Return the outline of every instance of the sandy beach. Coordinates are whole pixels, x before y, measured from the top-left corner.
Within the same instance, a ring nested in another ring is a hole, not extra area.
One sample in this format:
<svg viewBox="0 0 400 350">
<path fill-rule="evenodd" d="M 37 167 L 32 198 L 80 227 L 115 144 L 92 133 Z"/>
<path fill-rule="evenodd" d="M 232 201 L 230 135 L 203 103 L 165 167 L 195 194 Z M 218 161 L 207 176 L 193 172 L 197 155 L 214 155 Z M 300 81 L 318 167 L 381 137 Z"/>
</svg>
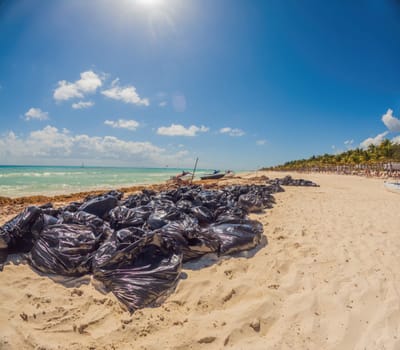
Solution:
<svg viewBox="0 0 400 350">
<path fill-rule="evenodd" d="M 56 281 L 32 271 L 27 264 L 8 264 L 0 274 L 0 349 L 224 349 L 400 349 L 400 273 L 398 269 L 400 245 L 399 229 L 400 195 L 385 191 L 382 180 L 348 176 L 317 174 L 309 174 L 300 176 L 320 184 L 319 188 L 285 187 L 286 192 L 275 194 L 276 206 L 262 214 L 252 214 L 251 218 L 261 221 L 269 243 L 247 256 L 221 258 L 210 266 L 200 268 L 203 262 L 187 265 L 175 292 L 160 307 L 143 309 L 131 314 L 123 310 L 113 294 L 103 294 L 93 287 L 89 277 L 71 281 L 64 279 Z M 27 203 L 4 203 L 0 211 L 0 224 L 18 213 Z M 259 172 L 257 176 L 281 177 L 288 174 Z M 246 182 L 257 174 L 251 174 L 242 179 L 229 181 Z M 56 202 L 62 202 L 64 198 L 57 198 Z M 301 175 L 292 174 L 296 179 Z"/>
</svg>

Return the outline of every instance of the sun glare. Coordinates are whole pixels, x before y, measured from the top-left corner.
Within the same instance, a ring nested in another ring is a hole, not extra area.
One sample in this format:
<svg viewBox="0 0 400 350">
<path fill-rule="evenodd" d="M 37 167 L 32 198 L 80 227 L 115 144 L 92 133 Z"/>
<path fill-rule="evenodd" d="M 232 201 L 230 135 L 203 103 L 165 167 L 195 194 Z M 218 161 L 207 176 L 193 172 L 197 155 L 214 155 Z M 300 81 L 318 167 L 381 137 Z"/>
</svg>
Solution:
<svg viewBox="0 0 400 350">
<path fill-rule="evenodd" d="M 162 0 L 137 0 L 137 3 L 145 6 L 154 7 L 159 5 L 164 1 Z"/>
</svg>

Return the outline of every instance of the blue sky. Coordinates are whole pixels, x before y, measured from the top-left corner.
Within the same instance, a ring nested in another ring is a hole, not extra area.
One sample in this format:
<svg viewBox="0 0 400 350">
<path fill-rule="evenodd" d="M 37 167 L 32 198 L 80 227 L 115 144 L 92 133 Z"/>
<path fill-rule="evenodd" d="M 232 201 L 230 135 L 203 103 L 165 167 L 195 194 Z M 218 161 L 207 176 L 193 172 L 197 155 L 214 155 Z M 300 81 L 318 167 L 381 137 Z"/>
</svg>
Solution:
<svg viewBox="0 0 400 350">
<path fill-rule="evenodd" d="M 396 1 L 336 1 L 332 2 L 283 0 L 256 1 L 240 0 L 92 0 L 2 0 L 0 7 L 0 164 L 43 164 L 149 166 L 185 167 L 193 164 L 195 157 L 200 157 L 200 167 L 250 169 L 324 153 L 330 153 L 378 142 L 384 138 L 399 140 L 400 122 L 396 116 L 400 114 L 400 3 Z"/>
</svg>

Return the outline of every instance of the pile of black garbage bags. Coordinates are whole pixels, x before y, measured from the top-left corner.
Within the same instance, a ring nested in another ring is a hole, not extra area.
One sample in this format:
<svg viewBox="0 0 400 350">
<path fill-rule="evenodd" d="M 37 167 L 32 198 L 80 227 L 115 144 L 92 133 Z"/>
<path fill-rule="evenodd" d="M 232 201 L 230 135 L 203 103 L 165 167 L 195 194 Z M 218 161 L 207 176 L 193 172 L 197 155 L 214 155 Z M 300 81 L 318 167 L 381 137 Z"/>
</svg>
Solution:
<svg viewBox="0 0 400 350">
<path fill-rule="evenodd" d="M 189 186 L 157 193 L 148 189 L 123 199 L 123 193 L 114 191 L 98 196 L 87 197 L 83 202 L 74 202 L 60 208 L 54 208 L 52 204 L 28 207 L 0 228 L 0 254 L 4 262 L 8 253 L 25 253 L 30 266 L 42 273 L 66 276 L 79 276 L 91 274 L 119 299 L 131 311 L 147 306 L 158 305 L 174 290 L 180 277 L 182 263 L 210 253 L 221 255 L 230 254 L 254 248 L 260 243 L 263 231 L 262 223 L 248 219 L 248 214 L 272 207 L 274 200 L 272 194 L 283 190 L 279 183 L 263 185 L 230 186 L 216 190 L 205 189 L 200 186 Z"/>
<path fill-rule="evenodd" d="M 270 180 L 269 183 L 273 184 L 277 184 L 283 186 L 301 186 L 314 187 L 318 187 L 320 186 L 310 180 L 298 179 L 294 179 L 290 176 L 288 175 L 281 179 L 277 178 L 273 180 Z"/>
</svg>

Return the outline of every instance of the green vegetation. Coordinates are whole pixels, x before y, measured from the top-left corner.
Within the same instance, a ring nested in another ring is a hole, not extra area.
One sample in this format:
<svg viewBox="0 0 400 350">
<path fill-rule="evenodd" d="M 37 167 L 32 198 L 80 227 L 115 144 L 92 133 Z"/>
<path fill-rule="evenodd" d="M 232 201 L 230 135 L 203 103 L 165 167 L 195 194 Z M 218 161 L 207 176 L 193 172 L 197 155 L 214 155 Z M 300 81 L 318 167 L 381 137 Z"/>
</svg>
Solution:
<svg viewBox="0 0 400 350">
<path fill-rule="evenodd" d="M 384 140 L 379 146 L 371 145 L 366 149 L 357 148 L 338 154 L 326 154 L 318 156 L 313 156 L 309 159 L 305 159 L 290 161 L 280 165 L 268 168 L 263 168 L 263 170 L 301 170 L 324 169 L 331 169 L 339 167 L 357 168 L 364 167 L 380 169 L 385 164 L 391 162 L 400 162 L 400 144 L 394 143 L 389 140 Z"/>
</svg>

